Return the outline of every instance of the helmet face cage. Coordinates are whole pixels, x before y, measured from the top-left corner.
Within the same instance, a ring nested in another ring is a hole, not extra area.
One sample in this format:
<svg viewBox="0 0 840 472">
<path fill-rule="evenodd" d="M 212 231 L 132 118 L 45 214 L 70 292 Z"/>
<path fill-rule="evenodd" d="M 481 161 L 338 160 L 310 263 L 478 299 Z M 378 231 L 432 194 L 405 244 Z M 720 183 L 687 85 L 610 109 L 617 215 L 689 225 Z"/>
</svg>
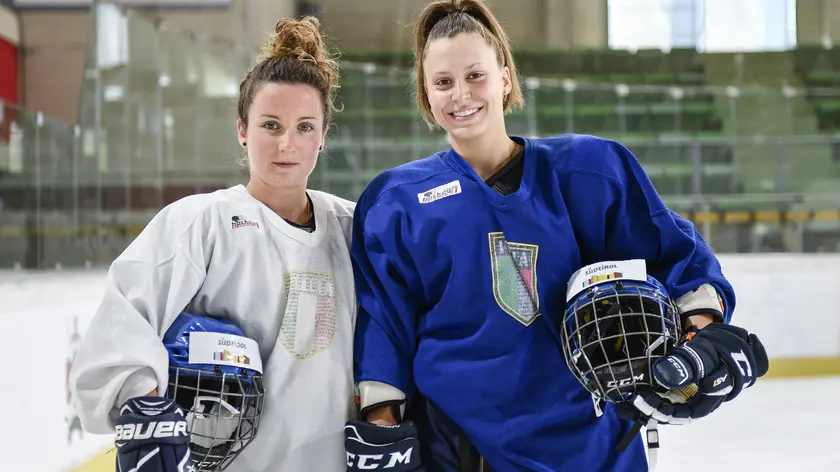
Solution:
<svg viewBox="0 0 840 472">
<path fill-rule="evenodd" d="M 257 432 L 265 394 L 262 375 L 250 369 L 236 369 L 240 372 L 231 372 L 229 367 L 214 366 L 213 371 L 203 368 L 171 367 L 167 396 L 187 411 L 186 417 L 190 434 L 190 449 L 196 472 L 221 471 L 228 467 L 233 460 L 253 439 Z"/>
<path fill-rule="evenodd" d="M 562 323 L 562 339 L 564 355 L 567 364 L 580 383 L 597 398 L 614 403 L 621 403 L 640 390 L 654 391 L 662 393 L 667 391 L 653 380 L 652 367 L 655 360 L 671 351 L 677 344 L 681 331 L 679 316 L 674 304 L 658 282 L 649 277 L 647 283 L 630 280 L 622 280 L 595 285 L 580 293 L 567 304 Z"/>
</svg>

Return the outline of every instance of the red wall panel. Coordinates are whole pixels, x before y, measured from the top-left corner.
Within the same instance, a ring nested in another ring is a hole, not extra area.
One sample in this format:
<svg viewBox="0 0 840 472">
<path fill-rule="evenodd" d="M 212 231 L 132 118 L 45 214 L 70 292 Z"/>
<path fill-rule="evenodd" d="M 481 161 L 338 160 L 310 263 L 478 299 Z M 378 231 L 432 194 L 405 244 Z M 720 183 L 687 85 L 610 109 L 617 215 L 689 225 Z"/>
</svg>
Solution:
<svg viewBox="0 0 840 472">
<path fill-rule="evenodd" d="M 13 103 L 18 103 L 19 95 L 18 48 L 7 40 L 0 36 L 0 100 Z"/>
<path fill-rule="evenodd" d="M 12 122 L 17 120 L 18 110 L 2 103 L 4 102 L 17 104 L 19 96 L 18 51 L 17 47 L 0 36 L 0 143 L 8 143 L 10 138 L 10 127 Z"/>
</svg>

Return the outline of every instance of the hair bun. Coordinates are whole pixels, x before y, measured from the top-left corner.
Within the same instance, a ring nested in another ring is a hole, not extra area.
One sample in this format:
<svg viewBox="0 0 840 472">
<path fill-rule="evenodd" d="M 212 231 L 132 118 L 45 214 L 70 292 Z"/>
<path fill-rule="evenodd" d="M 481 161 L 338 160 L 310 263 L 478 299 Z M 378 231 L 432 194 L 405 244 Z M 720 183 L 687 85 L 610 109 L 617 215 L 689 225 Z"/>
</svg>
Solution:
<svg viewBox="0 0 840 472">
<path fill-rule="evenodd" d="M 279 20 L 275 27 L 275 32 L 271 34 L 262 49 L 257 61 L 278 60 L 290 58 L 321 63 L 327 59 L 325 47 L 320 31 L 320 23 L 318 19 L 312 16 L 297 20 L 288 18 Z"/>
</svg>

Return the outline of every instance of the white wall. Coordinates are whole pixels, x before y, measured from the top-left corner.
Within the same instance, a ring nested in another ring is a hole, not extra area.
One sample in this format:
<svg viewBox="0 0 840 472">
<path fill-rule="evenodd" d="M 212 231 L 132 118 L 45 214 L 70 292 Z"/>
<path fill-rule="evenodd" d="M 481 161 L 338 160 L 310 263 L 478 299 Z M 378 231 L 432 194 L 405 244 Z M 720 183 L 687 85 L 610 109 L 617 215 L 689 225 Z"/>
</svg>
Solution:
<svg viewBox="0 0 840 472">
<path fill-rule="evenodd" d="M 112 444 L 113 440 L 108 436 L 92 436 L 81 432 L 67 396 L 67 372 L 74 350 L 73 332 L 75 326 L 82 333 L 96 307 L 103 287 L 104 272 L 74 273 L 69 271 L 60 273 L 34 274 L 0 272 L 0 318 L 4 322 L 3 343 L 5 379 L 0 383 L 0 404 L 4 405 L 3 424 L 15 426 L 0 429 L 0 441 L 3 459 L 2 470 L 50 472 L 64 471 L 85 461 Z"/>
<path fill-rule="evenodd" d="M 45 273 L 0 272 L 0 317 L 4 324 L 3 349 L 7 360 L 16 359 L 14 364 L 7 362 L 4 370 L 6 377 L 0 384 L 0 404 L 4 405 L 3 423 L 15 426 L 0 430 L 4 470 L 61 471 L 79 463 L 110 446 L 112 437 L 83 435 L 69 427 L 75 417 L 67 400 L 66 379 L 68 363 L 74 352 L 74 328 L 83 333 L 99 301 L 105 277 L 104 271 L 63 272 Z M 781 254 L 777 255 L 721 255 L 724 272 L 736 287 L 738 301 L 733 322 L 759 334 L 772 358 L 840 356 L 840 254 L 824 255 Z M 31 447 L 33 441 L 39 441 L 37 450 Z"/>
<path fill-rule="evenodd" d="M 695 47 L 702 52 L 736 52 L 788 50 L 796 45 L 796 0 L 767 0 L 745 1 L 719 0 L 609 0 L 609 47 L 629 49 Z"/>
<path fill-rule="evenodd" d="M 18 17 L 9 8 L 0 5 L 0 37 L 4 38 L 12 44 L 15 45 L 19 44 L 20 40 L 20 33 Z"/>
<path fill-rule="evenodd" d="M 737 301 L 732 324 L 744 327 L 757 333 L 766 347 L 771 358 L 780 358 L 840 356 L 840 254 L 780 254 L 776 255 L 724 255 L 720 257 L 724 272 L 735 288 Z"/>
<path fill-rule="evenodd" d="M 157 6 L 164 7 L 171 6 L 203 8 L 214 7 L 225 7 L 229 4 L 231 0 L 117 0 L 114 2 L 127 7 L 140 7 Z M 93 0 L 15 0 L 15 6 L 22 8 L 59 8 L 80 7 L 89 6 Z"/>
<path fill-rule="evenodd" d="M 763 0 L 759 2 L 734 2 L 730 0 L 705 0 L 703 19 L 703 36 L 698 44 L 698 50 L 705 52 L 741 52 L 764 51 L 781 51 L 788 50 L 796 46 L 796 2 L 789 0 Z"/>
</svg>

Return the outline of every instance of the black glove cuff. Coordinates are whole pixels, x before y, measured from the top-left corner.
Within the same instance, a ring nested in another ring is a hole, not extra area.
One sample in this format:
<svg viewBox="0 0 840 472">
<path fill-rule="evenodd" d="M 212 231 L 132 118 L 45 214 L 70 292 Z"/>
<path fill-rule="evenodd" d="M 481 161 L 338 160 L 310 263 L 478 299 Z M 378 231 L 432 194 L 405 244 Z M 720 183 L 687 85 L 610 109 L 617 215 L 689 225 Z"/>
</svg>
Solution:
<svg viewBox="0 0 840 472">
<path fill-rule="evenodd" d="M 364 470 L 382 470 L 403 472 L 416 471 L 420 470 L 420 446 L 417 437 L 417 430 L 413 422 L 409 421 L 395 425 L 384 426 L 358 421 L 349 421 L 345 427 L 345 446 L 349 471 Z"/>
<path fill-rule="evenodd" d="M 131 414 L 123 415 L 117 419 L 115 427 L 116 431 L 115 444 L 120 451 L 128 451 L 151 444 L 165 444 L 176 445 L 189 443 L 188 425 L 184 417 L 176 413 L 170 413 L 153 417 Z"/>
</svg>

